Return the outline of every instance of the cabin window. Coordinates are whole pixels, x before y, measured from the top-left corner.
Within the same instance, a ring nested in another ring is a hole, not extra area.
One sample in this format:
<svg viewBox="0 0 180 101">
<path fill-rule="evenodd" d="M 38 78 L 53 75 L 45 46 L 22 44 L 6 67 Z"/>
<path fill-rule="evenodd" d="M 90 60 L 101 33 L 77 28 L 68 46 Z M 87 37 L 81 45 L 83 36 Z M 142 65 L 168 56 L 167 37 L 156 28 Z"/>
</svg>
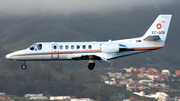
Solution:
<svg viewBox="0 0 180 101">
<path fill-rule="evenodd" d="M 77 45 L 77 49 L 80 49 L 80 47 L 81 46 Z"/>
<path fill-rule="evenodd" d="M 55 45 L 52 47 L 55 49 L 57 49 L 57 46 Z"/>
<path fill-rule="evenodd" d="M 74 49 L 74 45 L 71 45 L 71 49 Z"/>
<path fill-rule="evenodd" d="M 70 47 L 67 45 L 64 47 L 67 49 Z"/>
<path fill-rule="evenodd" d="M 38 50 L 42 50 L 42 44 L 38 44 L 37 46 Z"/>
<path fill-rule="evenodd" d="M 60 45 L 60 49 L 63 49 L 63 45 Z"/>
<path fill-rule="evenodd" d="M 81 46 L 84 48 L 82 49 L 86 49 L 86 46 L 85 45 Z"/>
<path fill-rule="evenodd" d="M 92 49 L 92 46 L 90 45 L 87 47 L 90 49 Z"/>
</svg>

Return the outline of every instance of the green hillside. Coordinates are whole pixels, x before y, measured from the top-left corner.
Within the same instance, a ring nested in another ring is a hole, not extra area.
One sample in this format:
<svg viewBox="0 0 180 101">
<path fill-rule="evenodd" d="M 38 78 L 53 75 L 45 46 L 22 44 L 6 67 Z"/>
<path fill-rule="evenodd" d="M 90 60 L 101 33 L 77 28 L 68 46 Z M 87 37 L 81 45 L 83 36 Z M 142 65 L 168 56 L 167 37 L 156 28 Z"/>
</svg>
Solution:
<svg viewBox="0 0 180 101">
<path fill-rule="evenodd" d="M 88 97 L 93 99 L 97 99 L 101 101 L 109 101 L 114 94 L 119 93 L 125 93 L 125 91 L 127 95 L 132 95 L 132 93 L 128 91 L 126 91 L 124 87 L 117 87 L 104 84 L 101 80 L 100 75 L 102 74 L 106 74 L 106 72 L 111 70 L 105 69 L 97 69 L 93 71 L 90 71 L 86 69 L 72 70 L 65 69 L 64 70 L 62 66 L 52 66 L 45 62 L 40 63 L 40 64 L 36 62 L 30 64 L 31 68 L 29 68 L 25 71 L 21 71 L 17 69 L 15 69 L 16 65 L 14 63 L 14 67 L 8 68 L 3 68 L 3 71 L 0 71 L 0 82 L 1 86 L 0 87 L 1 91 L 5 92 L 8 94 L 16 95 L 20 96 L 24 96 L 24 94 L 31 93 L 42 93 L 45 95 L 51 95 L 55 96 L 60 95 L 64 96 L 67 95 L 78 97 Z M 52 62 L 56 65 L 57 65 L 57 62 Z"/>
<path fill-rule="evenodd" d="M 57 66 L 58 62 L 53 62 L 49 64 L 48 62 L 42 62 L 40 63 L 36 62 L 32 62 L 30 66 L 32 67 L 30 68 L 26 68 L 28 69 L 24 71 L 17 69 L 16 70 L 17 64 L 13 64 L 14 66 L 10 68 L 3 68 L 2 67 L 3 71 L 0 71 L 0 85 L 1 83 L 0 89 L 2 92 L 6 92 L 7 94 L 19 96 L 23 97 L 25 93 L 26 94 L 37 93 L 37 94 L 42 93 L 46 96 L 59 96 L 57 95 L 65 96 L 69 95 L 72 97 L 85 98 L 89 97 L 87 98 L 95 99 L 101 101 L 110 101 L 111 99 L 115 99 L 119 98 L 113 96 L 118 96 L 118 94 L 123 94 L 127 97 L 133 95 L 131 91 L 127 91 L 125 86 L 118 87 L 105 84 L 103 81 L 101 81 L 100 75 L 107 75 L 107 72 L 112 71 L 108 69 L 103 69 L 101 68 L 90 71 L 88 69 L 84 69 L 72 70 L 66 69 L 65 70 L 63 66 Z M 24 101 L 28 100 L 23 98 L 11 96 L 9 97 L 14 98 L 18 100 L 20 99 L 24 99 Z M 139 99 L 148 99 L 146 98 L 142 97 Z M 149 100 L 150 101 L 155 101 L 153 100 Z M 116 70 L 114 71 L 118 71 L 120 70 Z"/>
</svg>

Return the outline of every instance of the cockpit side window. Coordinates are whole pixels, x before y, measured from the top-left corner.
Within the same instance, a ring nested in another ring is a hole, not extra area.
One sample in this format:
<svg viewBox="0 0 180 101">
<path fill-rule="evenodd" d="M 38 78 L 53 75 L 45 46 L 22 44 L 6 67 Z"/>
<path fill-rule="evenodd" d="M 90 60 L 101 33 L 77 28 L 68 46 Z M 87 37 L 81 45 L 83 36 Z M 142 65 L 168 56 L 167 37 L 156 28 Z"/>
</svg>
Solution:
<svg viewBox="0 0 180 101">
<path fill-rule="evenodd" d="M 38 44 L 37 46 L 38 50 L 42 50 L 42 44 Z"/>
</svg>

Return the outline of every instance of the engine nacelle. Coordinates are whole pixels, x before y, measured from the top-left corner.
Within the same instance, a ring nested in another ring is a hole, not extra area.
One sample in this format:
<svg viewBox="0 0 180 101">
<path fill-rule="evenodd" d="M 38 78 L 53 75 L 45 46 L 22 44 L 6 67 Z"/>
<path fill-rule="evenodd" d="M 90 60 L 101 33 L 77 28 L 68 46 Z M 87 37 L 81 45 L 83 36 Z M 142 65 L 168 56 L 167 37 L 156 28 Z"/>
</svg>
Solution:
<svg viewBox="0 0 180 101">
<path fill-rule="evenodd" d="M 119 44 L 117 43 L 110 42 L 108 43 L 104 43 L 100 45 L 100 50 L 103 52 L 108 53 L 112 53 L 119 52 Z"/>
</svg>

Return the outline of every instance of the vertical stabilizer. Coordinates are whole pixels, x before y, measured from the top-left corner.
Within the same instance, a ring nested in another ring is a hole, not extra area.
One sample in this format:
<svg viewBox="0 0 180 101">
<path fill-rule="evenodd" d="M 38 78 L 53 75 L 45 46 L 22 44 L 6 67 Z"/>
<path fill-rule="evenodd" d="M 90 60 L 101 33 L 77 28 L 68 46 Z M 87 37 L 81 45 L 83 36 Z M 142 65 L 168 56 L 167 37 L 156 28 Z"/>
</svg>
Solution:
<svg viewBox="0 0 180 101">
<path fill-rule="evenodd" d="M 154 37 L 156 40 L 155 40 L 157 45 L 161 45 L 164 46 L 168 31 L 172 15 L 168 14 L 167 15 L 165 14 L 161 15 L 159 15 L 147 31 L 144 35 L 145 36 L 140 37 L 145 41 L 152 41 L 154 40 L 149 40 Z"/>
</svg>

